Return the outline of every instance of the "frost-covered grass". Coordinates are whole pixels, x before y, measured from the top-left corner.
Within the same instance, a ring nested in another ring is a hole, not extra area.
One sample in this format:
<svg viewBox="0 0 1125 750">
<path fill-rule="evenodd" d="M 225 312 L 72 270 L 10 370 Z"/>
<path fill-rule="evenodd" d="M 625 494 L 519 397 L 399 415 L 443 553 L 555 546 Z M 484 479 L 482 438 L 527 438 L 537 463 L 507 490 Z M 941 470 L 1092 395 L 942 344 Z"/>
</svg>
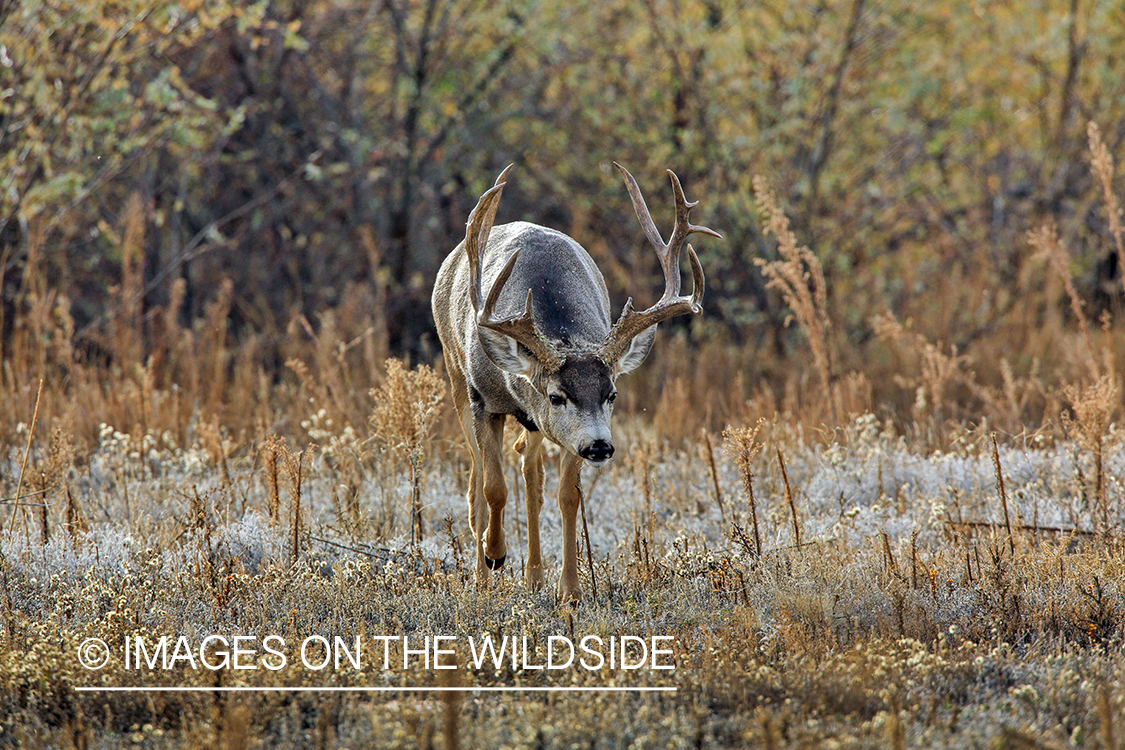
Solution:
<svg viewBox="0 0 1125 750">
<path fill-rule="evenodd" d="M 297 450 L 281 444 L 277 470 L 251 450 L 217 458 L 201 448 L 176 446 L 168 436 L 132 437 L 106 427 L 96 450 L 51 484 L 46 542 L 38 508 L 29 505 L 8 518 L 3 532 L 3 643 L 0 653 L 0 745 L 107 747 L 493 746 L 498 747 L 752 746 L 1107 747 L 1118 741 L 1125 685 L 1121 652 L 1125 575 L 1121 539 L 1125 454 L 1119 446 L 1103 455 L 1104 502 L 1092 495 L 1093 457 L 1075 443 L 1003 440 L 997 452 L 1009 510 L 1006 523 L 989 437 L 965 434 L 943 453 L 923 453 L 867 415 L 835 434 L 808 439 L 781 423 L 766 426 L 752 468 L 763 555 L 749 543 L 749 515 L 741 471 L 714 445 L 720 506 L 706 457 L 698 447 L 655 444 L 634 424 L 620 461 L 585 480 L 591 555 L 579 554 L 588 599 L 576 607 L 556 602 L 551 589 L 531 593 L 520 583 L 524 514 L 510 465 L 509 564 L 486 589 L 472 583 L 461 450 L 432 448 L 421 479 L 425 539 L 410 544 L 410 480 L 401 463 L 320 419 L 309 420 L 323 447 L 301 456 L 299 493 L 289 475 Z M 208 669 L 183 658 L 169 668 L 125 668 L 121 656 L 127 637 L 155 644 L 162 634 L 193 648 L 209 635 L 250 635 L 256 656 L 270 633 L 292 646 L 314 635 L 350 639 L 451 637 L 458 669 L 448 673 L 415 660 L 386 670 L 371 650 L 362 665 L 313 670 L 290 653 L 284 669 Z M 550 636 L 610 638 L 672 636 L 675 670 L 532 669 Z M 74 688 L 96 686 L 636 686 L 677 688 L 675 693 L 308 692 L 220 693 L 90 693 Z M 526 636 L 533 646 L 530 663 L 472 666 L 467 638 Z M 561 556 L 551 469 L 541 531 L 544 555 L 552 569 Z M 80 643 L 97 636 L 116 649 L 103 670 L 87 670 L 78 659 Z M 24 453 L 14 446 L 6 455 L 5 477 L 18 477 Z M 777 454 L 785 459 L 793 505 L 787 502 Z"/>
</svg>

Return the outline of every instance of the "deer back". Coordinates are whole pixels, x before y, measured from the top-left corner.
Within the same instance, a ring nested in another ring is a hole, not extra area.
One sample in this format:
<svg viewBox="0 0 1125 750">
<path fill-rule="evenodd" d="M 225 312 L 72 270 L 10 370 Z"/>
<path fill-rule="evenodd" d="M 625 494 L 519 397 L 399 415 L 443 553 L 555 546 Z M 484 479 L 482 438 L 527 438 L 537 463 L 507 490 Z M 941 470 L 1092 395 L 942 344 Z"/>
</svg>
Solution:
<svg viewBox="0 0 1125 750">
<path fill-rule="evenodd" d="M 518 251 L 519 255 L 496 300 L 495 311 L 500 318 L 514 316 L 524 311 L 530 290 L 531 307 L 537 327 L 560 353 L 594 352 L 605 339 L 611 328 L 609 295 L 602 275 L 591 257 L 575 240 L 558 231 L 527 222 L 514 222 L 493 227 L 481 255 L 481 275 L 484 288 L 491 288 L 512 255 Z M 470 299 L 471 276 L 463 241 L 442 265 L 436 280 L 433 313 L 442 341 L 457 341 L 467 380 L 485 400 L 489 412 L 501 412 L 518 409 L 520 405 L 509 392 L 512 383 L 487 357 L 477 341 L 477 316 Z"/>
</svg>

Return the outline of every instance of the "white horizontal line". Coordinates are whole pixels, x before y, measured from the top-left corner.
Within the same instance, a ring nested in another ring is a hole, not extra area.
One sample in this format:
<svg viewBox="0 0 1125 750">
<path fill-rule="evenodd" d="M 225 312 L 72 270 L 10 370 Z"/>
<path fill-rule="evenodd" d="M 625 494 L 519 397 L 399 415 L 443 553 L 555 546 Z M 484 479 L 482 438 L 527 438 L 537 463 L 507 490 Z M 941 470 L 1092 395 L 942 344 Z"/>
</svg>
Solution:
<svg viewBox="0 0 1125 750">
<path fill-rule="evenodd" d="M 678 692 L 678 687 L 586 687 L 486 686 L 472 687 L 379 686 L 375 687 L 357 686 L 210 686 L 97 686 L 79 687 L 74 689 L 79 692 L 639 692 Z"/>
</svg>

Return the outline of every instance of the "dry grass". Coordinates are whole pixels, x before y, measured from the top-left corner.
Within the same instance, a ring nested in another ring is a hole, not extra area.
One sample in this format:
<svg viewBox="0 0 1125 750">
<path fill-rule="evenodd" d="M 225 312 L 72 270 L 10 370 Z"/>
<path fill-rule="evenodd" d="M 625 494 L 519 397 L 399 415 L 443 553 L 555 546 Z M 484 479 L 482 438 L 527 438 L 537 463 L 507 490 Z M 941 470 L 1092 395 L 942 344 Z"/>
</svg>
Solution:
<svg viewBox="0 0 1125 750">
<path fill-rule="evenodd" d="M 316 374 L 274 409 L 313 412 L 296 438 L 251 433 L 235 442 L 200 413 L 186 423 L 191 444 L 103 428 L 97 445 L 80 450 L 59 426 L 24 427 L 6 454 L 7 465 L 18 470 L 29 435 L 27 504 L 43 498 L 44 514 L 9 512 L 1 562 L 5 592 L 0 663 L 0 740 L 22 746 L 337 746 L 635 745 L 800 747 L 817 744 L 961 747 L 967 742 L 1050 747 L 1116 741 L 1115 705 L 1125 698 L 1121 542 L 1125 521 L 1124 459 L 1112 420 L 1118 391 L 1105 380 L 1073 393 L 1073 426 L 1049 441 L 1000 443 L 971 430 L 944 436 L 951 449 L 938 455 L 867 414 L 826 435 L 811 434 L 783 418 L 729 427 L 723 454 L 638 437 L 655 431 L 646 416 L 623 415 L 621 432 L 637 436 L 635 456 L 587 482 L 591 536 L 587 588 L 598 595 L 574 609 L 557 607 L 550 593 L 529 594 L 519 582 L 518 565 L 485 591 L 475 588 L 465 562 L 464 465 L 429 432 L 440 383 L 432 372 L 391 360 L 370 404 L 379 443 L 362 440 L 306 393 L 329 399 Z M 186 635 L 196 640 L 207 634 L 279 634 L 292 644 L 309 635 L 531 635 L 673 635 L 677 670 L 616 675 L 617 684 L 676 687 L 678 693 L 653 695 L 333 694 L 86 694 L 73 688 L 90 684 L 350 686 L 369 685 L 463 686 L 605 685 L 610 676 L 570 669 L 556 674 L 510 667 L 445 673 L 426 668 L 311 671 L 292 662 L 280 671 L 125 670 L 118 660 L 95 674 L 77 664 L 77 646 L 93 635 L 118 644 L 127 636 Z M 413 500 L 430 530 L 455 515 L 445 534 L 413 539 Z M 544 551 L 558 559 L 557 512 L 545 508 Z M 748 502 L 711 503 L 712 496 L 737 497 L 741 488 Z M 15 491 L 16 471 L 6 471 L 5 494 Z"/>
<path fill-rule="evenodd" d="M 723 433 L 726 444 L 725 454 L 733 460 L 741 478 L 746 497 L 753 537 L 753 554 L 759 558 L 763 551 L 756 503 L 753 486 L 754 476 L 754 461 L 763 446 L 758 440 L 758 436 L 764 424 L 764 420 L 760 420 L 754 428 L 744 427 L 728 427 Z M 745 532 L 736 525 L 733 532 L 740 539 L 745 538 Z"/>
<path fill-rule="evenodd" d="M 161 448 L 144 458 L 120 432 L 88 456 L 89 468 L 62 472 L 98 510 L 90 530 L 43 541 L 17 532 L 4 543 L 5 627 L 0 663 L 1 738 L 26 746 L 193 746 L 336 746 L 629 745 L 649 741 L 707 747 L 816 744 L 964 747 L 965 742 L 1104 743 L 1116 733 L 1113 706 L 1125 697 L 1120 649 L 1125 600 L 1120 549 L 1123 524 L 1120 450 L 1111 454 L 1111 526 L 1102 526 L 1103 509 L 1083 502 L 1084 480 L 1064 458 L 1069 450 L 969 445 L 945 458 L 920 456 L 868 417 L 851 423 L 826 450 L 772 423 L 728 432 L 728 455 L 715 464 L 725 494 L 755 476 L 763 513 L 760 555 L 747 547 L 716 506 L 699 507 L 710 483 L 704 455 L 654 446 L 646 454 L 648 480 L 627 464 L 606 471 L 590 494 L 597 597 L 575 609 L 557 607 L 549 593 L 530 594 L 510 575 L 488 591 L 475 588 L 450 539 L 410 546 L 411 519 L 405 511 L 386 535 L 352 542 L 331 496 L 344 470 L 319 453 L 306 457 L 274 444 L 290 483 L 289 511 L 305 508 L 301 527 L 286 514 L 271 520 L 270 463 L 234 455 L 229 470 L 245 507 L 230 503 L 220 462 L 201 448 Z M 75 657 L 79 643 L 93 634 L 111 642 L 167 634 L 279 634 L 291 643 L 311 634 L 424 635 L 527 634 L 541 642 L 549 635 L 665 634 L 676 636 L 676 671 L 617 676 L 618 683 L 677 687 L 670 695 L 519 696 L 482 694 L 78 694 L 72 688 L 89 684 L 351 686 L 356 685 L 481 686 L 606 684 L 599 673 L 463 669 L 451 676 L 426 668 L 313 671 L 291 664 L 281 671 L 125 670 L 118 660 L 99 673 L 82 670 Z M 430 458 L 422 511 L 432 523 L 460 501 L 460 469 L 440 454 Z M 1013 519 L 1006 530 L 990 475 L 1002 454 Z M 787 498 L 801 503 L 807 538 L 798 545 Z M 647 518 L 643 553 L 629 538 L 629 517 Z M 1072 517 L 1046 504 L 1057 492 L 1076 498 Z M 1030 522 L 1033 502 L 1059 515 L 1051 524 Z M 410 497 L 409 467 L 401 465 L 398 492 L 405 509 Z M 764 442 L 786 455 L 786 478 L 776 457 L 757 454 Z M 379 493 L 369 488 L 359 494 L 359 508 L 371 512 Z"/>
<path fill-rule="evenodd" d="M 421 503 L 421 484 L 427 444 L 446 392 L 444 381 L 430 368 L 424 365 L 413 371 L 408 370 L 398 359 L 388 361 L 386 382 L 379 388 L 371 392 L 374 402 L 371 425 L 383 448 L 409 467 L 411 492 L 411 543 L 422 542 L 424 532 Z"/>
</svg>

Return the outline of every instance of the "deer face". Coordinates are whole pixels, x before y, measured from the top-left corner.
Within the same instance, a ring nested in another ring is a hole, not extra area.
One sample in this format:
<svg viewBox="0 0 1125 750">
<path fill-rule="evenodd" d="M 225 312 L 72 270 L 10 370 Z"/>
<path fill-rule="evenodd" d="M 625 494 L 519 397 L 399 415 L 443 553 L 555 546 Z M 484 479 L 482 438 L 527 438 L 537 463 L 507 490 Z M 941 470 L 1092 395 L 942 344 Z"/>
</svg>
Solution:
<svg viewBox="0 0 1125 750">
<path fill-rule="evenodd" d="M 615 372 L 594 355 L 569 356 L 555 373 L 541 372 L 533 381 L 537 404 L 534 410 L 536 423 L 545 434 L 570 452 L 578 455 L 595 465 L 602 465 L 610 459 L 614 452 L 610 423 L 616 397 Z"/>
<path fill-rule="evenodd" d="M 480 335 L 482 346 L 490 359 L 498 368 L 527 380 L 533 386 L 533 394 L 524 406 L 529 416 L 546 436 L 570 452 L 583 458 L 596 466 L 604 465 L 614 453 L 610 424 L 617 393 L 615 383 L 617 376 L 634 369 L 644 360 L 651 348 L 655 334 L 655 326 L 635 337 L 624 354 L 616 362 L 606 363 L 597 351 L 567 355 L 557 370 L 549 370 L 533 355 L 510 338 L 482 329 Z"/>
</svg>

